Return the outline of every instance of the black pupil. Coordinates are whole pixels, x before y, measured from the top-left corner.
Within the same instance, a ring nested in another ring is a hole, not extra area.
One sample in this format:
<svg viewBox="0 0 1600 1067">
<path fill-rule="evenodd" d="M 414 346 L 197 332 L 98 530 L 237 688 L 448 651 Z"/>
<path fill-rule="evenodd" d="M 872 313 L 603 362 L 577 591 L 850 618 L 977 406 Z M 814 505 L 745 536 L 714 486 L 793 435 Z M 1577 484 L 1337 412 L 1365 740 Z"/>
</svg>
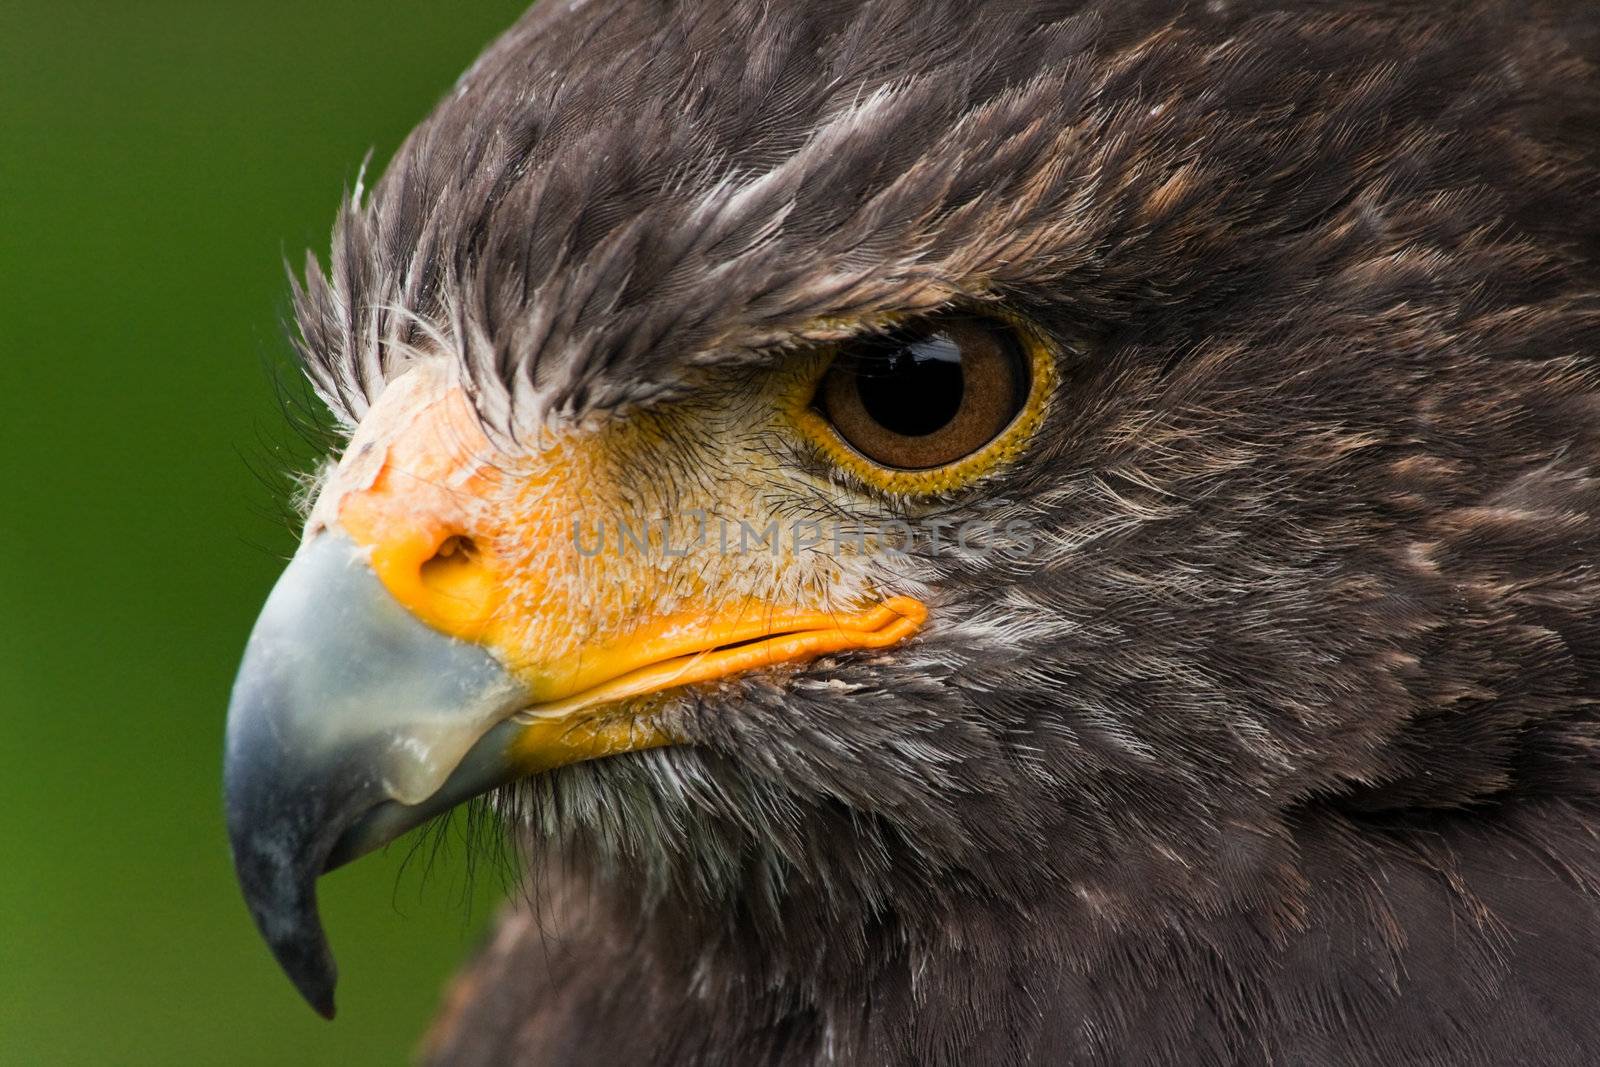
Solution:
<svg viewBox="0 0 1600 1067">
<path fill-rule="evenodd" d="M 858 389 L 865 410 L 879 425 L 894 433 L 911 437 L 928 435 L 947 425 L 959 412 L 964 393 L 964 379 L 959 345 L 949 335 L 937 334 L 930 337 L 898 344 L 888 351 L 865 362 L 858 372 Z"/>
</svg>

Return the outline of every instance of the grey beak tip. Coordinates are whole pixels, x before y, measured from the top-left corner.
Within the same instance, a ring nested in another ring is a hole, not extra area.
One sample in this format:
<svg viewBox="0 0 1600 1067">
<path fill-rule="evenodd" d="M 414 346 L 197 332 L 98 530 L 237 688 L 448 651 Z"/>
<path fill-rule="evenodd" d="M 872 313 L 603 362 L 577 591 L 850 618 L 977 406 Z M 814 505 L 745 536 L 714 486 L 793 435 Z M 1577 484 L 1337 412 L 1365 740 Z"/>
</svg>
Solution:
<svg viewBox="0 0 1600 1067">
<path fill-rule="evenodd" d="M 279 965 L 312 1008 L 325 1018 L 333 1019 L 337 970 L 320 918 L 315 891 L 316 865 L 307 865 L 287 835 L 264 834 L 258 830 L 234 834 L 234 857 L 237 876 L 252 918 Z"/>
<path fill-rule="evenodd" d="M 336 1015 L 335 994 L 336 980 L 336 969 L 329 954 L 324 950 L 321 962 L 306 969 L 299 969 L 281 954 L 277 958 L 304 999 L 322 1018 L 332 1021 Z"/>
<path fill-rule="evenodd" d="M 313 928 L 304 929 L 300 935 L 269 943 L 280 966 L 309 1005 L 323 1018 L 331 1020 L 335 1017 L 335 991 L 337 980 L 337 969 L 319 923 Z"/>
</svg>

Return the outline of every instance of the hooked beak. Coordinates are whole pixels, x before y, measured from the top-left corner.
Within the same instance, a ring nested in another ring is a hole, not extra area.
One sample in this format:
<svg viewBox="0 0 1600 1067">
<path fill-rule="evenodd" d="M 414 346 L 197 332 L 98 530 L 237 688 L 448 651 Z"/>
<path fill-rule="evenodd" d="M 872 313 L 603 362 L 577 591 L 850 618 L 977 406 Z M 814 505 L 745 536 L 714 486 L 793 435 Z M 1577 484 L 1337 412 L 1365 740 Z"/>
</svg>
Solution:
<svg viewBox="0 0 1600 1067">
<path fill-rule="evenodd" d="M 587 560 L 564 535 L 570 516 L 598 494 L 576 450 L 558 457 L 504 457 L 482 438 L 463 394 L 438 372 L 423 366 L 392 382 L 359 429 L 312 515 L 307 538 L 271 593 L 251 637 L 233 690 L 227 721 L 224 778 L 227 822 L 237 873 L 250 913 L 279 963 L 314 1009 L 331 1018 L 336 970 L 317 911 L 316 879 L 472 797 L 523 777 L 574 762 L 679 742 L 639 697 L 849 649 L 885 648 L 915 634 L 927 615 L 923 604 L 898 596 L 850 614 L 744 600 L 686 598 L 661 592 L 655 560 Z"/>
<path fill-rule="evenodd" d="M 525 692 L 485 650 L 431 630 L 406 611 L 384 588 L 354 543 L 341 536 L 321 536 L 304 545 L 274 588 L 253 631 L 234 687 L 227 722 L 224 774 L 227 820 L 238 877 L 252 915 L 280 964 L 313 1007 L 328 1018 L 333 1014 L 334 965 L 318 914 L 314 885 L 317 877 L 382 845 L 452 805 L 502 783 L 511 770 L 504 747 L 506 718 L 528 703 Z"/>
</svg>

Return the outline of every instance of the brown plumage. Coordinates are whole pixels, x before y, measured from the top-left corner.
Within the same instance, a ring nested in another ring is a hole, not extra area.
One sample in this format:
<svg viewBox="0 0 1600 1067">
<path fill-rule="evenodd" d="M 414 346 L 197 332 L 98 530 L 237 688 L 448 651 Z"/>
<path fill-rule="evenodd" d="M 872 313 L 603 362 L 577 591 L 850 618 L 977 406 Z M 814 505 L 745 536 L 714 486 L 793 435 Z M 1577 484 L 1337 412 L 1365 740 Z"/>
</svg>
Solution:
<svg viewBox="0 0 1600 1067">
<path fill-rule="evenodd" d="M 950 304 L 997 309 L 1035 324 L 1064 352 L 1059 402 L 1015 465 L 933 504 L 942 516 L 1022 516 L 1044 535 L 1026 558 L 940 558 L 933 623 L 903 655 L 823 661 L 795 685 L 752 679 L 688 701 L 675 713 L 690 744 L 560 768 L 506 795 L 528 844 L 531 886 L 454 989 L 427 1046 L 434 1063 L 1589 1064 L 1600 1058 L 1600 574 L 1600 19 L 1586 2 L 1332 3 L 877 0 L 545 0 L 483 56 L 341 221 L 330 275 L 313 269 L 296 305 L 309 372 L 349 424 L 419 348 L 454 354 L 496 439 L 527 440 L 551 420 L 615 416 L 691 394 L 699 367 L 778 364 L 796 347 Z"/>
</svg>

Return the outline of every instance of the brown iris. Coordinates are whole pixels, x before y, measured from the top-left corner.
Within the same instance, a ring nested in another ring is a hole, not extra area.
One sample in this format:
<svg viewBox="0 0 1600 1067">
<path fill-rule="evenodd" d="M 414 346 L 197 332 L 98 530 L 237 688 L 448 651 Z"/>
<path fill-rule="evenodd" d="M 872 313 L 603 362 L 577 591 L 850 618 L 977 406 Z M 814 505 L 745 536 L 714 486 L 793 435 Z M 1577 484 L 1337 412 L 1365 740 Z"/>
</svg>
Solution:
<svg viewBox="0 0 1600 1067">
<path fill-rule="evenodd" d="M 925 470 L 952 464 L 989 444 L 1011 423 L 1026 402 L 1029 389 L 1028 367 L 1021 344 L 1009 326 L 998 321 L 965 315 L 937 317 L 887 336 L 857 340 L 842 347 L 820 385 L 816 404 L 841 437 L 860 454 L 881 466 L 905 470 Z"/>
</svg>

